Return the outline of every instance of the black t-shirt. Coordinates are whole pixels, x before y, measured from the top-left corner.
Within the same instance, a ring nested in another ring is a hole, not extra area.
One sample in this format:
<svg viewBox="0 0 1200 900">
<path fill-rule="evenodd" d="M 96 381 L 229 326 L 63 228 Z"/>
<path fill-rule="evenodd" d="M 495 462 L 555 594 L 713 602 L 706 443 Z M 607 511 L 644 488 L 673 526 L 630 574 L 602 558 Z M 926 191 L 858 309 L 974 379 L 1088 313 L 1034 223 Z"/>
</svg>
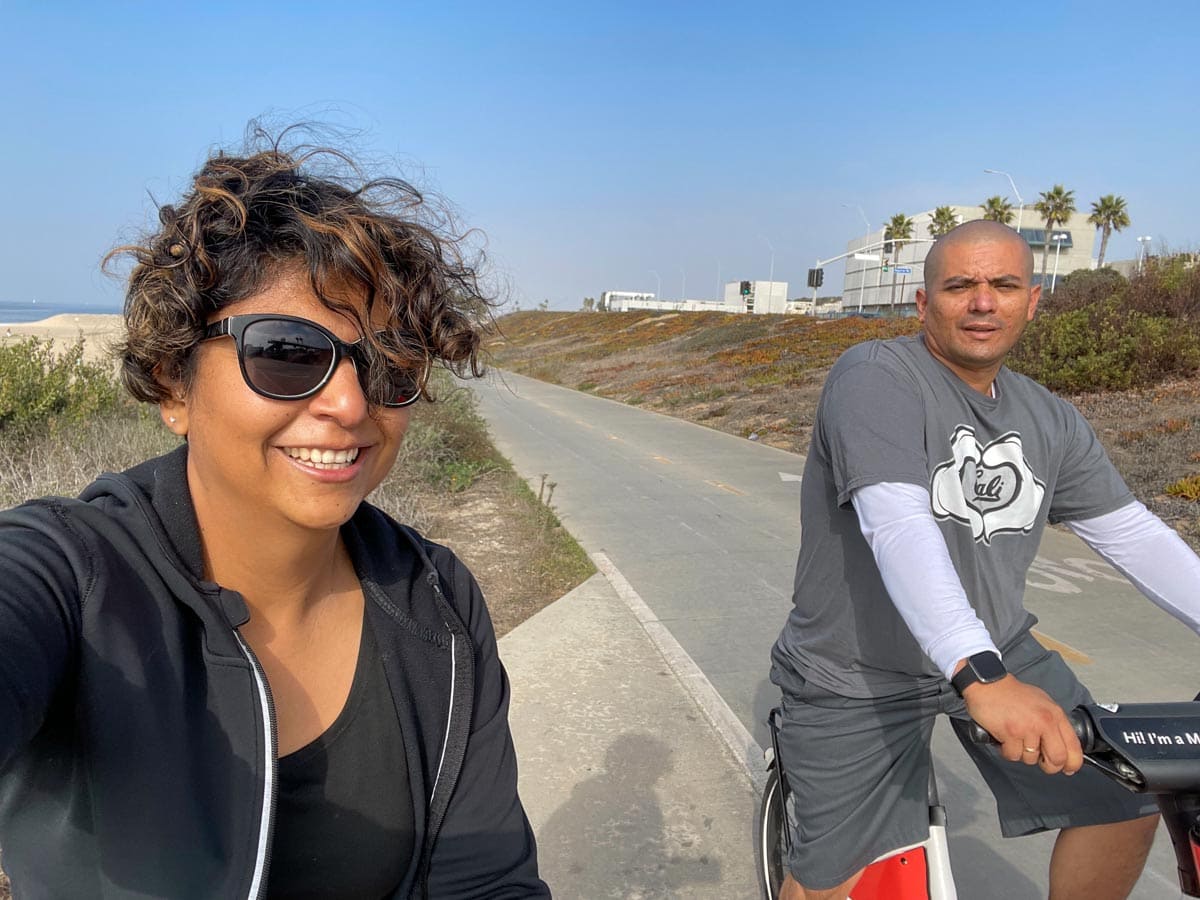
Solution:
<svg viewBox="0 0 1200 900">
<path fill-rule="evenodd" d="M 401 883 L 414 851 L 413 807 L 401 731 L 372 630 L 365 615 L 355 676 L 345 706 L 334 723 L 308 745 L 278 760 L 278 791 L 267 896 L 273 900 L 338 900 L 388 897 Z"/>
</svg>

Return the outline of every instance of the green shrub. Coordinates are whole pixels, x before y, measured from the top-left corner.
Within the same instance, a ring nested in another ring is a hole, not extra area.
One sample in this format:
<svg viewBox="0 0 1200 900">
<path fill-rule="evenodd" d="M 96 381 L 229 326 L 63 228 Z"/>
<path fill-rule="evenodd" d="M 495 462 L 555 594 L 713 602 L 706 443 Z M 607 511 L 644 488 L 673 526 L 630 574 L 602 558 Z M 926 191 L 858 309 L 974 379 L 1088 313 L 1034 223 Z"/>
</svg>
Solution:
<svg viewBox="0 0 1200 900">
<path fill-rule="evenodd" d="M 1115 270 L 1106 267 L 1098 270 L 1078 270 L 1062 278 L 1043 311 L 1052 310 L 1057 313 L 1098 305 L 1110 300 L 1123 300 L 1130 283 Z"/>
<path fill-rule="evenodd" d="M 1126 298 L 1126 305 L 1135 310 L 1149 315 L 1191 320 L 1193 328 L 1200 319 L 1200 268 L 1196 254 L 1174 254 L 1148 259 L 1142 272 L 1134 275 L 1130 280 Z"/>
<path fill-rule="evenodd" d="M 1113 298 L 1066 311 L 1052 311 L 1035 319 L 1010 358 L 1011 366 L 1056 391 L 1077 392 L 1124 389 L 1156 383 L 1167 377 L 1190 374 L 1200 368 L 1200 334 L 1190 320 L 1158 315 L 1149 315 L 1129 307 L 1119 298 Z"/>
<path fill-rule="evenodd" d="M 55 350 L 53 341 L 30 337 L 0 344 L 0 430 L 25 433 L 58 421 L 78 422 L 115 409 L 122 395 L 110 364 L 84 362 L 84 345 L 82 339 L 60 351 Z"/>
</svg>

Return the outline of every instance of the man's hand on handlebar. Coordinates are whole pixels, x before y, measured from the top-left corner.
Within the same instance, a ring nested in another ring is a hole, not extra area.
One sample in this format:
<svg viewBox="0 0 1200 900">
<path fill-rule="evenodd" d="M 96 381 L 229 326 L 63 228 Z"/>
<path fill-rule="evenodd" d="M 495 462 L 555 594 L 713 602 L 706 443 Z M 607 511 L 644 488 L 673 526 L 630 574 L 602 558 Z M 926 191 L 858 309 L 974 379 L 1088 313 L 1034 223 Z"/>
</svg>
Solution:
<svg viewBox="0 0 1200 900">
<path fill-rule="evenodd" d="M 1011 674 L 996 682 L 972 684 L 964 690 L 963 696 L 969 715 L 1000 743 L 1000 753 L 1006 760 L 1039 766 L 1047 774 L 1063 773 L 1071 776 L 1083 766 L 1083 753 L 1078 739 L 1063 710 L 1040 688 L 1020 681 Z"/>
</svg>

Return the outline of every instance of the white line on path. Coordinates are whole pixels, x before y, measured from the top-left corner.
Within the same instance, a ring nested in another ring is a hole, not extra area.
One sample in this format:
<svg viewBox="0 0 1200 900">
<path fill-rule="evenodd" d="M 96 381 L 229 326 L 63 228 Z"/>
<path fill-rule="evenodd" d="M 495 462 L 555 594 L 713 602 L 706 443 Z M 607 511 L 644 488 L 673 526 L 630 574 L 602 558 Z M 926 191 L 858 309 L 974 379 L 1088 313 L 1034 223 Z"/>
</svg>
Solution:
<svg viewBox="0 0 1200 900">
<path fill-rule="evenodd" d="M 757 793 L 761 793 L 766 780 L 766 767 L 763 750 L 719 694 L 701 670 L 602 550 L 589 555 L 616 592 L 627 605 L 687 691 L 703 712 L 733 755 L 744 767 Z"/>
</svg>

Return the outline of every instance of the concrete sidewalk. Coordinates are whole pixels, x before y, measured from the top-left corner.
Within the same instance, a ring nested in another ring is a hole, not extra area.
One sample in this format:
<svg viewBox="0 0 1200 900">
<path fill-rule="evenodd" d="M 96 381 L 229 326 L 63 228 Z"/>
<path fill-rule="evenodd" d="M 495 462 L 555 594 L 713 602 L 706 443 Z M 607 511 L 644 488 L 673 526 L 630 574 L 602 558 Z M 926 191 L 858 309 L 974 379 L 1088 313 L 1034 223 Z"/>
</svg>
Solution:
<svg viewBox="0 0 1200 900">
<path fill-rule="evenodd" d="M 500 639 L 498 647 L 514 687 L 510 720 L 519 759 L 521 796 L 538 839 L 540 870 L 557 898 L 758 898 L 753 838 L 757 800 L 747 766 L 737 758 L 685 683 L 688 673 L 659 648 L 630 605 L 605 574 L 598 574 Z"/>
</svg>

